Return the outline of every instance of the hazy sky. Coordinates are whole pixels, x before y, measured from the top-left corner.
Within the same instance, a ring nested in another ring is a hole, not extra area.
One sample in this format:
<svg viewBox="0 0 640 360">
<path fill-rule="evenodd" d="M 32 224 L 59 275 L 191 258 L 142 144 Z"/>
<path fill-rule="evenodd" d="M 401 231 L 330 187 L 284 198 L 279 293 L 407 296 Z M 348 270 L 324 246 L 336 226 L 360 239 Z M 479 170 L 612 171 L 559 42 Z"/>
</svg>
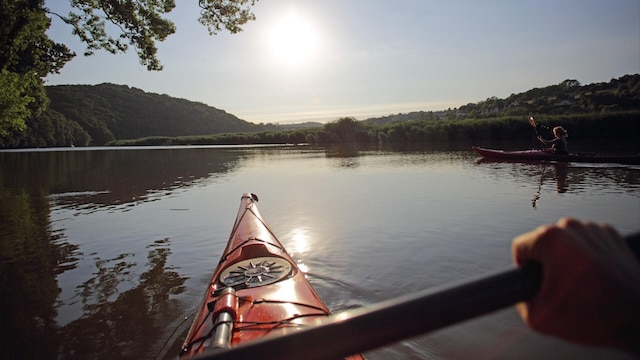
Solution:
<svg viewBox="0 0 640 360">
<path fill-rule="evenodd" d="M 132 86 L 147 91 L 205 103 L 252 122 L 280 122 L 325 121 L 347 116 L 359 118 L 422 110 L 441 110 L 484 100 L 492 96 L 503 98 L 515 93 L 559 83 L 566 79 L 575 79 L 584 84 L 603 82 L 628 74 L 640 73 L 640 0 L 538 0 L 534 1 L 420 0 L 261 0 L 253 9 L 257 19 L 245 25 L 243 32 L 233 35 L 225 33 L 209 36 L 205 27 L 198 23 L 199 8 L 196 0 L 177 0 L 177 8 L 168 16 L 177 25 L 177 32 L 159 45 L 159 56 L 165 68 L 160 72 L 150 72 L 140 65 L 133 48 L 126 54 L 112 55 L 102 51 L 91 57 L 83 57 L 84 46 L 70 35 L 70 29 L 56 20 L 48 33 L 55 41 L 64 42 L 79 55 L 62 69 L 61 74 L 47 77 L 47 84 L 97 84 L 105 82 Z M 48 0 L 47 5 L 57 10 L 62 2 Z"/>
</svg>

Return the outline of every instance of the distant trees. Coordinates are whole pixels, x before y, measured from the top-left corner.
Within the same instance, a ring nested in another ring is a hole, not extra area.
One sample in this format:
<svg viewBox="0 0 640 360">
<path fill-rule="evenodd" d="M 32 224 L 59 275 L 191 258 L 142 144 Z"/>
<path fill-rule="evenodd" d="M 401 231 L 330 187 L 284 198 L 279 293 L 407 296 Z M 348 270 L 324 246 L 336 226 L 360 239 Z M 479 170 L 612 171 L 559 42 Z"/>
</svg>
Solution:
<svg viewBox="0 0 640 360">
<path fill-rule="evenodd" d="M 51 109 L 47 109 L 39 116 L 30 120 L 29 127 L 22 131 L 12 130 L 8 130 L 9 136 L 0 137 L 0 148 L 28 148 L 71 146 L 88 146 L 93 138 L 76 122 L 68 119 L 63 115 Z"/>
<path fill-rule="evenodd" d="M 307 143 L 321 145 L 344 144 L 379 145 L 403 146 L 420 144 L 439 145 L 454 142 L 521 141 L 529 139 L 535 140 L 535 134 L 526 119 L 521 116 L 481 119 L 446 120 L 438 121 L 429 120 L 399 121 L 380 126 L 367 125 L 352 118 L 342 118 L 326 124 L 322 128 L 282 131 L 268 131 L 172 137 L 162 136 L 146 137 L 138 139 L 113 141 L 107 144 L 116 146 L 131 145 L 141 146 L 158 145 L 162 146 L 179 145 L 230 145 L 253 144 L 294 144 Z M 562 115 L 539 117 L 538 122 L 551 126 L 560 124 L 570 130 L 572 139 L 613 139 L 635 143 L 640 142 L 640 122 L 636 120 L 640 115 L 640 110 L 624 112 L 571 115 Z"/>
<path fill-rule="evenodd" d="M 13 147 L 33 147 L 102 145 L 128 139 L 143 139 L 126 143 L 165 145 L 192 144 L 261 144 L 314 143 L 319 144 L 342 143 L 427 143 L 466 140 L 521 140 L 533 136 L 526 119 L 531 112 L 541 121 L 548 121 L 573 127 L 582 122 L 591 124 L 589 129 L 599 129 L 602 135 L 629 139 L 640 133 L 640 75 L 629 75 L 604 83 L 581 86 L 576 80 L 566 80 L 559 84 L 511 95 L 506 99 L 491 97 L 484 101 L 441 111 L 423 111 L 391 115 L 359 121 L 348 116 L 313 128 L 308 127 L 295 131 L 281 131 L 284 127 L 268 124 L 256 125 L 204 104 L 157 94 L 147 93 L 139 89 L 113 84 L 51 86 L 46 88 L 51 103 L 48 109 L 39 116 L 30 118 L 28 127 L 24 131 L 18 128 L 8 128 L 4 136 L 0 136 L 0 148 Z M 0 99 L 17 99 L 16 93 L 0 92 Z M 597 137 L 598 133 L 584 133 L 587 138 Z M 572 138 L 583 131 L 582 126 L 578 132 L 571 130 Z M 23 102 L 21 107 L 29 106 L 29 102 Z"/>
<path fill-rule="evenodd" d="M 542 88 L 535 88 L 520 94 L 513 94 L 505 99 L 491 97 L 484 101 L 465 105 L 450 111 L 460 119 L 483 118 L 536 114 L 553 115 L 636 110 L 640 108 L 640 74 L 622 76 L 618 79 L 613 79 L 608 83 L 600 83 L 582 86 L 578 80 L 568 79 L 558 84 Z"/>
<path fill-rule="evenodd" d="M 423 120 L 396 122 L 381 126 L 371 127 L 368 132 L 369 143 L 424 144 L 444 143 L 454 141 L 474 141 L 478 142 L 493 141 L 518 141 L 530 139 L 535 139 L 535 135 L 524 116 L 508 116 L 497 118 L 427 121 Z M 640 109 L 635 111 L 585 114 L 557 115 L 538 117 L 538 121 L 549 126 L 562 125 L 570 131 L 572 139 L 615 139 L 622 141 L 636 142 L 640 141 Z"/>
<path fill-rule="evenodd" d="M 566 79 L 568 80 L 565 80 L 559 84 L 560 87 L 568 90 L 569 89 L 582 86 L 581 85 L 580 82 L 576 80 Z"/>
<path fill-rule="evenodd" d="M 324 125 L 324 131 L 328 134 L 326 137 L 326 142 L 355 143 L 358 142 L 368 142 L 368 126 L 352 117 L 344 117 Z"/>
<path fill-rule="evenodd" d="M 260 126 L 239 119 L 233 115 L 204 104 L 157 94 L 147 93 L 141 90 L 122 85 L 102 84 L 98 85 L 64 85 L 47 87 L 48 94 L 52 101 L 51 108 L 80 125 L 91 136 L 93 145 L 102 145 L 117 139 L 132 139 L 153 136 L 171 136 L 204 135 L 219 133 L 253 132 L 263 130 Z"/>
</svg>

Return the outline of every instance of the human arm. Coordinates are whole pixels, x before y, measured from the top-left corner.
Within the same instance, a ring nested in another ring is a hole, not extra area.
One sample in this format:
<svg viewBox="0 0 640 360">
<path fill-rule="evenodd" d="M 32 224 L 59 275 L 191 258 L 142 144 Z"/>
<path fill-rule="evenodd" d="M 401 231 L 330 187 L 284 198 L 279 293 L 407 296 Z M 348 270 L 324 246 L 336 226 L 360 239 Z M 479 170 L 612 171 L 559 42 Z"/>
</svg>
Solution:
<svg viewBox="0 0 640 360">
<path fill-rule="evenodd" d="M 543 136 L 538 135 L 538 137 L 537 137 L 539 141 L 540 141 L 544 144 L 549 144 L 553 142 L 548 140 L 547 140 L 542 137 Z"/>
<path fill-rule="evenodd" d="M 565 218 L 552 225 L 543 226 L 515 238 L 512 245 L 512 252 L 515 263 L 521 265 L 528 261 L 536 261 L 542 264 L 543 276 L 540 291 L 532 301 L 518 304 L 517 308 L 524 321 L 535 330 L 545 334 L 584 344 L 600 346 L 614 346 L 640 356 L 640 264 L 620 236 L 612 227 Z"/>
</svg>

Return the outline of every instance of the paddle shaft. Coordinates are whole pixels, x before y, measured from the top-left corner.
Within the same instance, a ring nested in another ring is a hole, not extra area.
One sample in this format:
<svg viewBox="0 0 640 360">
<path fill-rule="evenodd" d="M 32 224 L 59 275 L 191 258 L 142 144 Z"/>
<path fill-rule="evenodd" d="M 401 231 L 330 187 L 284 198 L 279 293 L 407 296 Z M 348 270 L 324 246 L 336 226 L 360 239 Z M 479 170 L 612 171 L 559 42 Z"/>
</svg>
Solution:
<svg viewBox="0 0 640 360">
<path fill-rule="evenodd" d="M 262 360 L 275 359 L 336 359 L 380 347 L 482 315 L 496 311 L 522 301 L 533 299 L 539 288 L 543 269 L 537 264 L 531 263 L 518 268 L 509 270 L 463 284 L 441 289 L 427 290 L 365 307 L 345 311 L 320 320 L 317 326 L 302 329 L 293 332 L 289 335 L 269 337 L 243 344 L 231 349 L 202 356 L 197 359 L 245 359 L 258 357 Z M 625 238 L 636 258 L 640 261 L 640 233 Z"/>
<path fill-rule="evenodd" d="M 528 120 L 530 124 L 533 128 L 537 136 L 539 136 L 539 134 L 537 129 L 537 125 L 533 117 L 534 116 L 530 116 Z"/>
</svg>

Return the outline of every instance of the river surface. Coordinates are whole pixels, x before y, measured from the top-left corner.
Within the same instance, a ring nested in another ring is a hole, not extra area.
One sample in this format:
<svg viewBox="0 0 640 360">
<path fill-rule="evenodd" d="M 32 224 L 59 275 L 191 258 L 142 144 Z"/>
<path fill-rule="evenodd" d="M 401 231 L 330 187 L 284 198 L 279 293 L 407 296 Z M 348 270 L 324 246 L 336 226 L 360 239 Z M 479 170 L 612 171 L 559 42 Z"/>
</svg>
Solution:
<svg viewBox="0 0 640 360">
<path fill-rule="evenodd" d="M 254 192 L 260 197 L 259 208 L 291 255 L 303 265 L 312 284 L 333 312 L 368 305 L 423 289 L 438 288 L 511 268 L 510 243 L 514 236 L 567 215 L 612 223 L 623 234 L 640 230 L 640 167 L 605 164 L 575 164 L 486 162 L 470 151 L 360 149 L 356 148 L 272 147 L 106 148 L 0 152 L 0 247 L 2 358 L 174 358 L 228 238 L 243 192 Z M 513 307 L 501 311 L 366 353 L 368 359 L 504 359 L 627 358 L 621 352 L 580 346 L 536 334 L 523 325 Z"/>
</svg>

